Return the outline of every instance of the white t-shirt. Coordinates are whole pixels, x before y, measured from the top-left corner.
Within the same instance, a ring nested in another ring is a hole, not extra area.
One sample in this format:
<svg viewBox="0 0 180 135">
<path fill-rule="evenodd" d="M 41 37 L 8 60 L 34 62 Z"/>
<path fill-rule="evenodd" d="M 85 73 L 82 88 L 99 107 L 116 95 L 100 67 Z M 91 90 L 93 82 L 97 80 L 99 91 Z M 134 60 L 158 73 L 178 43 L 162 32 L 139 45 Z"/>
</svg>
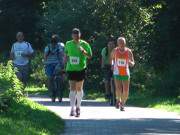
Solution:
<svg viewBox="0 0 180 135">
<path fill-rule="evenodd" d="M 29 58 L 21 56 L 23 55 L 21 54 L 32 54 L 34 52 L 32 48 L 30 43 L 23 41 L 25 42 L 15 42 L 12 46 L 11 53 L 14 53 L 14 58 L 13 63 L 17 65 L 25 65 L 29 63 Z"/>
</svg>

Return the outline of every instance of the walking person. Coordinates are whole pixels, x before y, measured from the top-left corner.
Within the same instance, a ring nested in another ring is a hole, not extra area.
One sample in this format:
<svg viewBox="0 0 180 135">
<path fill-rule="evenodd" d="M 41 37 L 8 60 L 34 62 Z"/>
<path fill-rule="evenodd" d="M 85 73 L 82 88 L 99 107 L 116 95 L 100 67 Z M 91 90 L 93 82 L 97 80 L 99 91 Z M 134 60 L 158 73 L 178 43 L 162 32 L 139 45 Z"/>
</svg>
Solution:
<svg viewBox="0 0 180 135">
<path fill-rule="evenodd" d="M 59 38 L 58 35 L 54 34 L 53 34 L 51 38 L 51 43 L 45 47 L 44 54 L 45 72 L 47 76 L 48 80 L 48 89 L 53 103 L 54 101 L 55 103 L 57 96 L 60 103 L 62 101 L 64 86 L 64 76 L 63 72 L 64 68 L 64 44 L 59 42 Z"/>
<path fill-rule="evenodd" d="M 79 117 L 80 115 L 80 111 L 81 101 L 83 97 L 83 87 L 84 81 L 86 74 L 87 62 L 92 56 L 92 51 L 90 46 L 86 41 L 82 40 L 81 39 L 81 33 L 79 29 L 75 28 L 72 31 L 72 40 L 67 42 L 65 46 L 66 61 L 67 61 L 66 67 L 66 71 L 67 71 L 70 88 L 70 92 L 69 94 L 71 109 L 70 116 L 74 116 Z M 76 105 L 76 110 L 75 108 Z M 77 104 L 76 102 L 77 100 Z"/>
<path fill-rule="evenodd" d="M 131 50 L 126 45 L 126 39 L 123 37 L 119 37 L 117 41 L 117 47 L 112 51 L 112 55 L 113 67 L 113 72 L 115 84 L 116 90 L 116 99 L 117 103 L 116 104 L 116 108 L 120 108 L 121 111 L 124 111 L 124 105 L 125 105 L 128 98 L 129 92 L 130 75 L 129 66 L 132 67 L 135 65 L 133 54 Z"/>
<path fill-rule="evenodd" d="M 11 49 L 10 56 L 13 61 L 13 63 L 14 67 L 18 70 L 16 70 L 16 74 L 19 80 L 23 82 L 24 86 L 28 85 L 27 84 L 27 81 L 29 77 L 30 71 L 29 73 L 30 67 L 30 66 L 29 62 L 33 55 L 34 51 L 32 48 L 31 44 L 25 41 L 24 40 L 24 36 L 23 32 L 18 32 L 16 35 L 16 37 L 17 41 L 13 44 Z"/>
<path fill-rule="evenodd" d="M 110 59 L 112 50 L 115 48 L 115 41 L 113 36 L 111 35 L 108 40 L 107 46 L 102 49 L 101 54 L 102 58 L 101 65 L 101 69 L 102 67 L 104 77 L 103 78 L 105 86 L 105 97 L 106 99 L 110 99 L 111 97 L 111 80 L 113 76 L 113 74 L 111 68 L 111 63 Z"/>
</svg>

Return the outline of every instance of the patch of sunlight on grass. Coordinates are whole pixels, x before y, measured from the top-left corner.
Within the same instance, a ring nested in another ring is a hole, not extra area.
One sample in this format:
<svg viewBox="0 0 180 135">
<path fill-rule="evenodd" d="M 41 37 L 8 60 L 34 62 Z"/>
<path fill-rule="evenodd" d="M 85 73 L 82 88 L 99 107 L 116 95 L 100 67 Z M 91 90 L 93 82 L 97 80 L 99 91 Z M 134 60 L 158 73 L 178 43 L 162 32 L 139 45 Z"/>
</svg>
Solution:
<svg viewBox="0 0 180 135">
<path fill-rule="evenodd" d="M 171 112 L 175 112 L 180 114 L 180 97 L 176 98 L 172 98 L 160 97 L 150 97 L 146 96 L 130 95 L 130 97 L 128 101 L 129 104 L 134 106 L 147 107 L 159 109 Z"/>
<path fill-rule="evenodd" d="M 103 100 L 104 100 L 103 97 L 104 99 L 104 94 L 99 92 L 87 92 L 85 96 L 85 99 L 98 100 L 96 101 L 100 100 L 98 101 Z"/>
<path fill-rule="evenodd" d="M 98 98 L 96 98 L 96 101 L 101 102 L 106 102 L 106 99 L 102 97 Z"/>
<path fill-rule="evenodd" d="M 41 87 L 34 85 L 29 85 L 31 86 L 27 86 L 25 90 L 27 92 L 30 94 L 46 94 L 48 90 L 45 86 L 45 85 Z"/>
<path fill-rule="evenodd" d="M 164 103 L 159 103 L 154 105 L 153 108 L 159 109 L 172 112 L 178 112 L 176 113 L 180 114 L 180 104 L 174 104 L 167 102 L 162 102 Z"/>
</svg>

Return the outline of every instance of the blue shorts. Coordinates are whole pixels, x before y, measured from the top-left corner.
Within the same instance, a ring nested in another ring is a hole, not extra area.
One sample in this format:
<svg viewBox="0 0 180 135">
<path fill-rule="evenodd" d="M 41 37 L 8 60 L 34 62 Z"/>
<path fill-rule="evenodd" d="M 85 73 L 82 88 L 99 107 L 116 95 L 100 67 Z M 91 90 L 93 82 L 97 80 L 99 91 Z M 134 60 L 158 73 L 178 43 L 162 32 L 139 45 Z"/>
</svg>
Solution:
<svg viewBox="0 0 180 135">
<path fill-rule="evenodd" d="M 45 73 L 47 76 L 48 77 L 53 77 L 54 75 L 55 69 L 57 65 L 58 64 L 47 64 L 45 67 Z"/>
</svg>

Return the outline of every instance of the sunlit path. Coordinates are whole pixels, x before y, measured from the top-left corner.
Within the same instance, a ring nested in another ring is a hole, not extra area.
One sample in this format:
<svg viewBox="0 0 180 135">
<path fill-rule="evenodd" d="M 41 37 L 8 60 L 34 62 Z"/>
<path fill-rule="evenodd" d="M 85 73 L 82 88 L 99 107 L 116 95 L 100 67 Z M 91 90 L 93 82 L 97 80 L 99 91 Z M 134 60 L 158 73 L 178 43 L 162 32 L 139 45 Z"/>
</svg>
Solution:
<svg viewBox="0 0 180 135">
<path fill-rule="evenodd" d="M 69 104 L 69 100 L 65 98 L 63 103 L 52 103 L 49 98 L 45 97 L 31 97 L 31 99 L 35 101 L 48 107 L 52 111 L 63 118 L 66 122 L 65 135 L 96 135 L 102 134 L 107 135 L 112 134 L 110 135 L 129 134 L 180 134 L 180 116 L 175 113 L 168 112 L 164 112 L 159 110 L 147 108 L 131 107 L 127 107 L 125 112 L 121 112 L 113 107 L 110 107 L 107 103 L 103 102 L 98 102 L 90 100 L 84 100 L 83 105 L 81 109 L 81 118 L 70 117 L 69 114 L 70 109 Z"/>
</svg>

